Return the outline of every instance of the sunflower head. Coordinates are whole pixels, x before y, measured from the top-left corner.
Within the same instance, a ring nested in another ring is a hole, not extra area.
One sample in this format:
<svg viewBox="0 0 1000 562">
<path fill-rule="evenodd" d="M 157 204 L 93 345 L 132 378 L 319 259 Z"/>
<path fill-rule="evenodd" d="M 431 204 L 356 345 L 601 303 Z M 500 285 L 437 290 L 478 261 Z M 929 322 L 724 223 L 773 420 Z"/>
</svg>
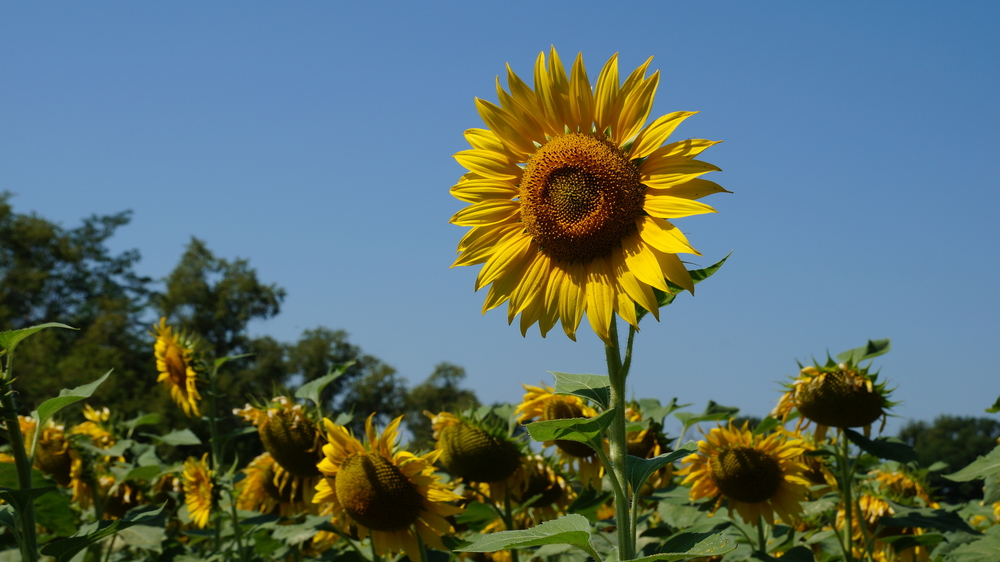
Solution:
<svg viewBox="0 0 1000 562">
<path fill-rule="evenodd" d="M 379 436 L 375 430 L 372 413 L 366 423 L 367 443 L 355 439 L 346 427 L 324 420 L 327 444 L 323 446 L 324 457 L 318 467 L 323 476 L 316 488 L 313 503 L 328 503 L 336 524 L 347 525 L 354 522 L 362 539 L 370 533 L 377 553 L 403 550 L 413 559 L 419 559 L 419 546 L 414 529 L 429 546 L 445 550 L 440 534 L 454 532 L 445 517 L 462 511 L 444 502 L 462 499 L 438 480 L 433 464 L 441 452 L 436 451 L 420 457 L 396 448 L 398 429 L 402 416 L 393 420 Z"/>
<path fill-rule="evenodd" d="M 198 348 L 198 339 L 181 331 L 175 331 L 172 327 L 167 325 L 165 318 L 161 318 L 159 324 L 153 326 L 155 339 L 154 348 L 157 370 L 159 374 L 157 382 L 163 382 L 168 389 L 173 400 L 189 416 L 198 416 L 200 395 L 197 390 L 198 374 L 196 368 L 195 356 Z"/>
<path fill-rule="evenodd" d="M 508 438 L 505 430 L 498 425 L 478 418 L 473 415 L 456 415 L 445 412 L 438 413 L 424 412 L 431 420 L 437 442 L 436 448 L 441 451 L 440 462 L 450 473 L 467 481 L 478 482 L 495 482 L 507 479 L 517 470 L 521 463 L 521 453 L 517 444 Z"/>
<path fill-rule="evenodd" d="M 264 447 L 283 470 L 297 477 L 306 478 L 318 477 L 320 473 L 316 466 L 321 457 L 322 437 L 317 425 L 307 417 L 301 405 L 292 403 L 287 397 L 279 396 L 272 399 L 266 407 L 257 407 L 249 404 L 243 409 L 235 409 L 234 413 L 255 424 Z"/>
<path fill-rule="evenodd" d="M 730 422 L 730 426 L 714 428 L 699 445 L 699 451 L 683 458 L 684 467 L 677 474 L 687 475 L 682 484 L 692 484 L 690 495 L 692 501 L 705 497 L 717 498 L 717 507 L 723 499 L 727 499 L 730 515 L 735 508 L 745 523 L 756 525 L 760 516 L 773 525 L 775 515 L 788 523 L 802 510 L 801 503 L 807 491 L 807 483 L 801 475 L 805 468 L 797 460 L 804 453 L 799 440 L 789 439 L 778 433 L 754 436 L 746 424 L 736 429 Z"/>
<path fill-rule="evenodd" d="M 128 481 L 121 484 L 106 496 L 104 516 L 110 519 L 121 519 L 131 509 L 140 505 L 144 502 L 144 496 L 140 488 L 133 482 Z"/>
<path fill-rule="evenodd" d="M 208 524 L 213 508 L 215 490 L 213 480 L 213 474 L 208 465 L 208 453 L 205 453 L 200 461 L 190 457 L 185 461 L 182 476 L 182 485 L 185 496 L 185 503 L 188 509 L 191 519 L 199 528 L 203 528 Z"/>
<path fill-rule="evenodd" d="M 620 82 L 617 55 L 607 62 L 592 88 L 580 54 L 567 74 L 554 47 L 547 58 L 540 53 L 534 68 L 534 89 L 507 67 L 508 93 L 497 80 L 498 105 L 477 98 L 476 105 L 488 129 L 469 129 L 465 135 L 472 148 L 454 155 L 468 171 L 450 191 L 458 200 L 471 204 L 451 217 L 454 224 L 472 228 L 459 244 L 455 266 L 484 264 L 475 287 L 491 286 L 482 312 L 508 302 L 508 322 L 520 313 L 522 334 L 537 321 L 542 337 L 559 322 L 572 340 L 585 312 L 595 332 L 608 343 L 611 318 L 616 313 L 635 327 L 638 323 L 637 306 L 658 317 L 657 292 L 693 291 L 693 282 L 676 253 L 697 253 L 668 219 L 715 211 L 696 199 L 725 189 L 698 177 L 719 168 L 693 158 L 717 142 L 695 139 L 663 144 L 681 121 L 693 112 L 670 113 L 647 124 L 660 73 L 646 76 L 649 60 Z"/>
<path fill-rule="evenodd" d="M 576 396 L 555 394 L 552 387 L 537 387 L 529 385 L 523 385 L 526 391 L 521 404 L 516 408 L 515 413 L 520 413 L 519 423 L 527 423 L 533 421 L 546 421 L 560 419 L 597 417 L 597 413 L 595 409 L 589 406 L 580 398 Z M 596 457 L 596 452 L 584 443 L 562 440 L 552 442 L 564 453 L 572 457 L 585 458 Z"/>
<path fill-rule="evenodd" d="M 70 446 L 70 440 L 65 430 L 65 426 L 49 420 L 42 429 L 40 434 L 35 452 L 34 465 L 45 474 L 49 475 L 60 485 L 66 487 L 70 486 L 72 481 L 72 467 L 77 456 Z M 36 423 L 33 418 L 25 416 L 19 416 L 19 424 L 26 443 L 26 447 L 30 447 L 36 429 Z"/>
</svg>

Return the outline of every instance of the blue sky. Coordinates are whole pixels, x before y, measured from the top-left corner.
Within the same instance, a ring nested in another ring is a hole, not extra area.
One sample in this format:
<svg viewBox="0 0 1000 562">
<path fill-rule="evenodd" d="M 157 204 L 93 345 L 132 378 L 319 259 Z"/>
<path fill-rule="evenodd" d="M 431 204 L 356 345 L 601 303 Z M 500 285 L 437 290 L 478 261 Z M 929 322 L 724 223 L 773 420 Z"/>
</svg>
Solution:
<svg viewBox="0 0 1000 562">
<path fill-rule="evenodd" d="M 280 317 L 252 325 L 252 332 L 290 342 L 317 325 L 349 331 L 352 342 L 397 368 L 412 383 L 420 382 L 440 360 L 461 364 L 482 400 L 520 400 L 522 383 L 552 382 L 546 371 L 602 373 L 605 367 L 601 342 L 585 327 L 577 344 L 558 333 L 521 335 L 499 310 L 480 316 L 483 295 L 472 292 L 477 268 L 448 269 L 463 230 L 447 221 L 463 205 L 447 192 L 464 171 L 451 156 L 464 148 L 463 129 L 482 126 L 473 98 L 496 99 L 494 80 L 507 62 L 528 81 L 536 54 L 554 44 L 566 62 L 582 51 L 592 77 L 615 51 L 626 73 L 650 56 L 662 75 L 652 116 L 680 110 L 700 110 L 677 130 L 677 138 L 723 139 L 702 157 L 724 169 L 707 177 L 733 191 L 706 199 L 720 212 L 675 221 L 704 256 L 694 263 L 703 267 L 734 251 L 721 272 L 641 327 L 630 385 L 637 397 L 678 398 L 700 410 L 709 398 L 760 416 L 776 404 L 780 382 L 796 371 L 796 363 L 890 336 L 894 350 L 875 362 L 898 389 L 893 432 L 905 418 L 930 419 L 939 414 L 980 415 L 1000 394 L 996 350 L 1000 341 L 998 285 L 1000 100 L 1000 5 L 993 3 L 673 3 L 539 2 L 390 4 L 335 3 L 35 3 L 3 3 L 0 14 L 0 189 L 15 192 L 14 207 L 74 227 L 83 216 L 133 209 L 133 221 L 110 242 L 113 250 L 140 249 L 142 274 L 162 278 L 176 265 L 191 235 L 204 239 L 218 256 L 248 258 L 263 279 L 289 291 Z"/>
</svg>

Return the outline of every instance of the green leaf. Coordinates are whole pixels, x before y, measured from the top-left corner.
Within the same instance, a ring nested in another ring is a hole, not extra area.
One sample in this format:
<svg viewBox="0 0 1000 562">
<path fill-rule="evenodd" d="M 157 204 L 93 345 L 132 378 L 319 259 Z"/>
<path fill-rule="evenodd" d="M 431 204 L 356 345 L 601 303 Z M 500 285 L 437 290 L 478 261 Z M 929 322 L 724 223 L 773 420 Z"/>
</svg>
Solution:
<svg viewBox="0 0 1000 562">
<path fill-rule="evenodd" d="M 753 431 L 753 435 L 759 435 L 764 434 L 782 425 L 782 420 L 771 416 L 767 416 L 761 421 Z"/>
<path fill-rule="evenodd" d="M 879 458 L 899 462 L 904 464 L 913 461 L 917 460 L 917 455 L 912 447 L 897 438 L 889 437 L 880 437 L 874 440 L 870 440 L 854 430 L 846 429 L 843 431 L 850 441 L 865 451 Z"/>
<path fill-rule="evenodd" d="M 532 439 L 540 442 L 559 440 L 574 441 L 584 443 L 596 450 L 603 450 L 603 439 L 604 431 L 612 424 L 615 409 L 611 409 L 593 418 L 572 418 L 543 421 L 530 423 L 526 427 Z"/>
<path fill-rule="evenodd" d="M 6 504 L 4 505 L 0 505 L 0 524 L 10 529 L 15 536 L 19 536 L 19 531 L 17 521 L 17 514 L 15 510 L 12 506 Z"/>
<path fill-rule="evenodd" d="M 31 414 L 37 423 L 37 427 L 41 427 L 50 420 L 55 413 L 67 406 L 85 399 L 89 398 L 98 387 L 102 383 L 108 378 L 112 371 L 110 369 L 106 374 L 94 382 L 77 387 L 73 389 L 65 389 L 61 390 L 59 396 L 46 400 Z"/>
<path fill-rule="evenodd" d="M 907 549 L 919 546 L 927 546 L 929 550 L 941 542 L 946 540 L 944 535 L 939 533 L 925 533 L 921 535 L 900 535 L 884 537 L 879 537 L 879 540 L 891 544 L 895 553 L 901 553 Z"/>
<path fill-rule="evenodd" d="M 141 548 L 158 552 L 162 552 L 162 544 L 166 537 L 166 533 L 164 528 L 156 526 L 140 525 L 136 525 L 118 531 L 118 538 L 127 545 L 134 547 Z"/>
<path fill-rule="evenodd" d="M 498 514 L 496 510 L 488 505 L 480 502 L 473 501 L 468 504 L 463 512 L 455 516 L 456 523 L 460 524 L 467 525 L 471 532 L 479 532 L 489 524 L 498 518 Z"/>
<path fill-rule="evenodd" d="M 142 415 L 126 422 L 125 425 L 130 429 L 146 425 L 158 425 L 161 421 L 161 416 L 156 413 L 151 413 Z"/>
<path fill-rule="evenodd" d="M 227 356 L 215 359 L 213 364 L 213 368 L 217 371 L 221 366 L 230 361 L 231 361 L 251 356 L 255 354 L 249 353 L 251 354 L 242 354 L 230 356 Z"/>
<path fill-rule="evenodd" d="M 997 562 L 997 553 L 1000 552 L 1000 533 L 987 533 L 982 539 L 959 546 L 950 552 L 947 557 L 948 562 Z"/>
<path fill-rule="evenodd" d="M 857 365 L 862 361 L 870 359 L 886 353 L 891 349 L 890 340 L 887 338 L 880 340 L 869 340 L 865 346 L 849 350 L 839 354 L 835 357 L 839 362 L 848 363 L 852 365 Z"/>
<path fill-rule="evenodd" d="M 917 527 L 927 529 L 934 529 L 945 532 L 956 531 L 972 534 L 981 534 L 974 529 L 960 516 L 956 512 L 930 508 L 912 508 L 889 501 L 890 506 L 895 510 L 895 514 L 891 516 L 884 516 L 879 519 L 879 524 L 892 527 Z"/>
<path fill-rule="evenodd" d="M 142 435 L 149 437 L 166 444 L 174 446 L 185 445 L 198 445 L 202 443 L 200 439 L 189 429 L 184 429 L 171 432 L 162 436 L 144 433 Z"/>
<path fill-rule="evenodd" d="M 591 531 L 590 524 L 586 517 L 576 514 L 564 516 L 554 520 L 547 521 L 529 529 L 497 532 L 480 536 L 473 544 L 456 550 L 463 552 L 494 552 L 511 549 L 517 549 L 550 544 L 569 544 L 582 550 L 598 562 L 602 560 L 590 540 Z"/>
<path fill-rule="evenodd" d="M 950 475 L 944 475 L 945 478 L 953 481 L 962 482 L 985 478 L 994 474 L 1000 473 L 1000 446 L 998 446 L 986 455 L 981 456 L 964 468 Z"/>
<path fill-rule="evenodd" d="M 996 401 L 991 407 L 984 410 L 988 413 L 995 413 L 1000 412 L 1000 397 L 998 397 Z"/>
<path fill-rule="evenodd" d="M 664 466 L 682 458 L 698 450 L 698 446 L 694 441 L 690 441 L 676 450 L 650 459 L 644 459 L 629 455 L 626 456 L 626 478 L 631 485 L 633 490 L 640 490 L 642 486 L 651 475 Z"/>
<path fill-rule="evenodd" d="M 675 413 L 674 416 L 678 419 L 687 427 L 701 422 L 710 421 L 727 420 L 736 416 L 739 411 L 739 407 L 727 407 L 719 404 L 711 400 L 709 400 L 705 410 L 702 414 L 693 414 L 686 412 Z"/>
<path fill-rule="evenodd" d="M 131 510 L 123 519 L 115 520 L 102 520 L 84 526 L 73 536 L 62 540 L 49 543 L 42 547 L 41 553 L 56 558 L 57 562 L 69 561 L 79 552 L 87 547 L 108 537 L 123 529 L 149 522 L 158 517 L 163 510 L 165 503 L 157 508 L 150 507 L 150 509 L 143 511 Z"/>
<path fill-rule="evenodd" d="M 633 562 L 670 561 L 702 556 L 716 556 L 723 555 L 737 548 L 736 542 L 719 533 L 705 532 L 701 533 L 693 532 L 684 532 L 674 536 L 661 547 L 659 553 L 638 559 Z"/>
<path fill-rule="evenodd" d="M 1000 473 L 994 477 L 987 479 L 984 488 L 984 494 L 983 503 L 992 504 L 1000 501 Z"/>
<path fill-rule="evenodd" d="M 329 521 L 329 517 L 308 515 L 303 523 L 288 525 L 279 525 L 275 527 L 272 534 L 273 538 L 280 540 L 290 545 L 296 545 L 301 544 L 313 538 L 316 534 L 319 527 Z"/>
<path fill-rule="evenodd" d="M 124 455 L 124 454 L 135 442 L 129 439 L 124 439 L 114 444 L 110 449 L 101 449 L 86 442 L 80 442 L 79 445 L 83 448 L 99 455 L 113 457 L 119 457 Z"/>
<path fill-rule="evenodd" d="M 299 399 L 312 401 L 317 406 L 321 406 L 320 397 L 323 389 L 329 384 L 344 374 L 356 362 L 352 360 L 343 364 L 332 366 L 328 374 L 301 385 L 295 392 L 295 397 Z"/>
<path fill-rule="evenodd" d="M 662 424 L 666 416 L 677 410 L 692 405 L 690 404 L 677 405 L 677 397 L 674 397 L 669 404 L 665 406 L 661 405 L 659 399 L 639 399 L 639 405 L 644 417 L 657 423 Z"/>
<path fill-rule="evenodd" d="M 606 410 L 610 407 L 610 378 L 606 375 L 580 374 L 570 374 L 558 372 L 551 372 L 555 378 L 555 385 L 554 390 L 555 394 L 575 395 L 593 401 Z"/>
<path fill-rule="evenodd" d="M 19 342 L 31 335 L 44 329 L 55 327 L 74 330 L 79 329 L 60 323 L 47 323 L 22 329 L 0 332 L 0 346 L 9 352 L 13 352 Z"/>
<path fill-rule="evenodd" d="M 652 289 L 660 307 L 666 306 L 672 303 L 676 296 L 681 293 L 684 289 L 666 279 L 669 291 L 665 292 L 655 288 Z M 697 284 L 711 276 L 720 268 L 730 256 L 732 251 L 720 261 L 706 268 L 693 270 L 688 270 L 694 285 Z M 643 318 L 648 312 L 640 306 L 636 305 L 636 310 L 637 322 Z"/>
<path fill-rule="evenodd" d="M 158 465 L 150 465 L 148 466 L 142 466 L 131 468 L 122 480 L 124 481 L 135 480 L 152 480 L 162 473 L 162 467 Z"/>
</svg>

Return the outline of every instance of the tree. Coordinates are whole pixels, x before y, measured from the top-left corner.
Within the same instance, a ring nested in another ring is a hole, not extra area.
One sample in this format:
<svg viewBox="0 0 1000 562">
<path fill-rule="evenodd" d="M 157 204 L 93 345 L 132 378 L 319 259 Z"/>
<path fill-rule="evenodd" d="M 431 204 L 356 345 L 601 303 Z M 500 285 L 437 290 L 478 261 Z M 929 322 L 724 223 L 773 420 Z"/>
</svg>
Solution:
<svg viewBox="0 0 1000 562">
<path fill-rule="evenodd" d="M 445 362 L 436 365 L 434 372 L 422 383 L 413 388 L 408 394 L 406 399 L 407 425 L 412 434 L 412 443 L 416 449 L 433 447 L 433 431 L 430 420 L 424 413 L 425 410 L 436 414 L 443 411 L 456 412 L 480 406 L 479 401 L 473 390 L 461 388 L 460 384 L 467 376 L 464 368 Z"/>
<path fill-rule="evenodd" d="M 386 367 L 379 359 L 363 352 L 360 347 L 349 343 L 347 331 L 333 330 L 323 327 L 313 329 L 304 331 L 298 342 L 288 347 L 287 364 L 291 375 L 298 378 L 304 383 L 326 375 L 332 367 L 354 361 L 344 374 L 325 387 L 321 397 L 325 407 L 335 410 L 342 406 L 337 399 L 354 380 L 382 370 Z"/>
<path fill-rule="evenodd" d="M 943 478 L 941 474 L 948 474 L 959 470 L 996 447 L 1000 431 L 1000 422 L 986 417 L 966 417 L 942 415 L 936 418 L 932 424 L 922 421 L 910 421 L 900 431 L 899 438 L 915 448 L 920 466 L 927 467 L 942 460 L 948 463 L 948 469 L 930 474 L 928 482 L 938 495 L 949 503 L 956 504 L 983 498 L 982 483 L 979 481 L 967 482 L 956 482 Z"/>
<path fill-rule="evenodd" d="M 375 414 L 375 422 L 382 426 L 405 412 L 406 404 L 406 379 L 397 376 L 395 371 L 392 367 L 382 364 L 354 380 L 343 397 L 341 411 L 353 414 L 354 418 L 351 425 L 355 435 L 363 435 L 365 421 L 369 415 Z"/>
</svg>

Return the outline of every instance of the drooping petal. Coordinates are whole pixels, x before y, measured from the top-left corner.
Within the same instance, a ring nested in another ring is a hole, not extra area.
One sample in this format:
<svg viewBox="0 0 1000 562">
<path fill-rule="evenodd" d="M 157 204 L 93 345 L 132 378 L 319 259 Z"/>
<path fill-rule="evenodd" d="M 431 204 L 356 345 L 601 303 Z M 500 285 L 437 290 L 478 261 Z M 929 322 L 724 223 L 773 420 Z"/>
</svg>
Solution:
<svg viewBox="0 0 1000 562">
<path fill-rule="evenodd" d="M 562 286 L 558 289 L 559 299 L 559 314 L 562 326 L 566 334 L 571 340 L 576 341 L 575 332 L 582 318 L 586 305 L 585 289 L 586 277 L 583 265 L 579 262 L 565 266 L 565 274 L 562 278 Z"/>
<path fill-rule="evenodd" d="M 679 258 L 674 254 L 661 252 L 651 248 L 652 253 L 654 254 L 659 264 L 660 269 L 665 277 L 674 284 L 694 294 L 694 284 L 689 273 Z"/>
<path fill-rule="evenodd" d="M 628 296 L 659 320 L 659 308 L 657 300 L 649 284 L 641 283 L 627 267 L 624 258 L 624 251 L 620 248 L 612 249 L 612 266 L 614 275 L 620 285 Z"/>
<path fill-rule="evenodd" d="M 602 258 L 594 258 L 590 263 L 585 266 L 586 276 L 587 316 L 593 330 L 605 343 L 610 341 L 610 328 L 615 300 L 614 285 L 606 261 Z"/>
<path fill-rule="evenodd" d="M 536 252 L 523 277 L 511 294 L 510 307 L 508 315 L 508 323 L 512 322 L 513 318 L 532 302 L 536 300 L 540 301 L 544 300 L 542 292 L 546 286 L 545 282 L 549 272 L 550 258 L 542 252 Z"/>
</svg>

